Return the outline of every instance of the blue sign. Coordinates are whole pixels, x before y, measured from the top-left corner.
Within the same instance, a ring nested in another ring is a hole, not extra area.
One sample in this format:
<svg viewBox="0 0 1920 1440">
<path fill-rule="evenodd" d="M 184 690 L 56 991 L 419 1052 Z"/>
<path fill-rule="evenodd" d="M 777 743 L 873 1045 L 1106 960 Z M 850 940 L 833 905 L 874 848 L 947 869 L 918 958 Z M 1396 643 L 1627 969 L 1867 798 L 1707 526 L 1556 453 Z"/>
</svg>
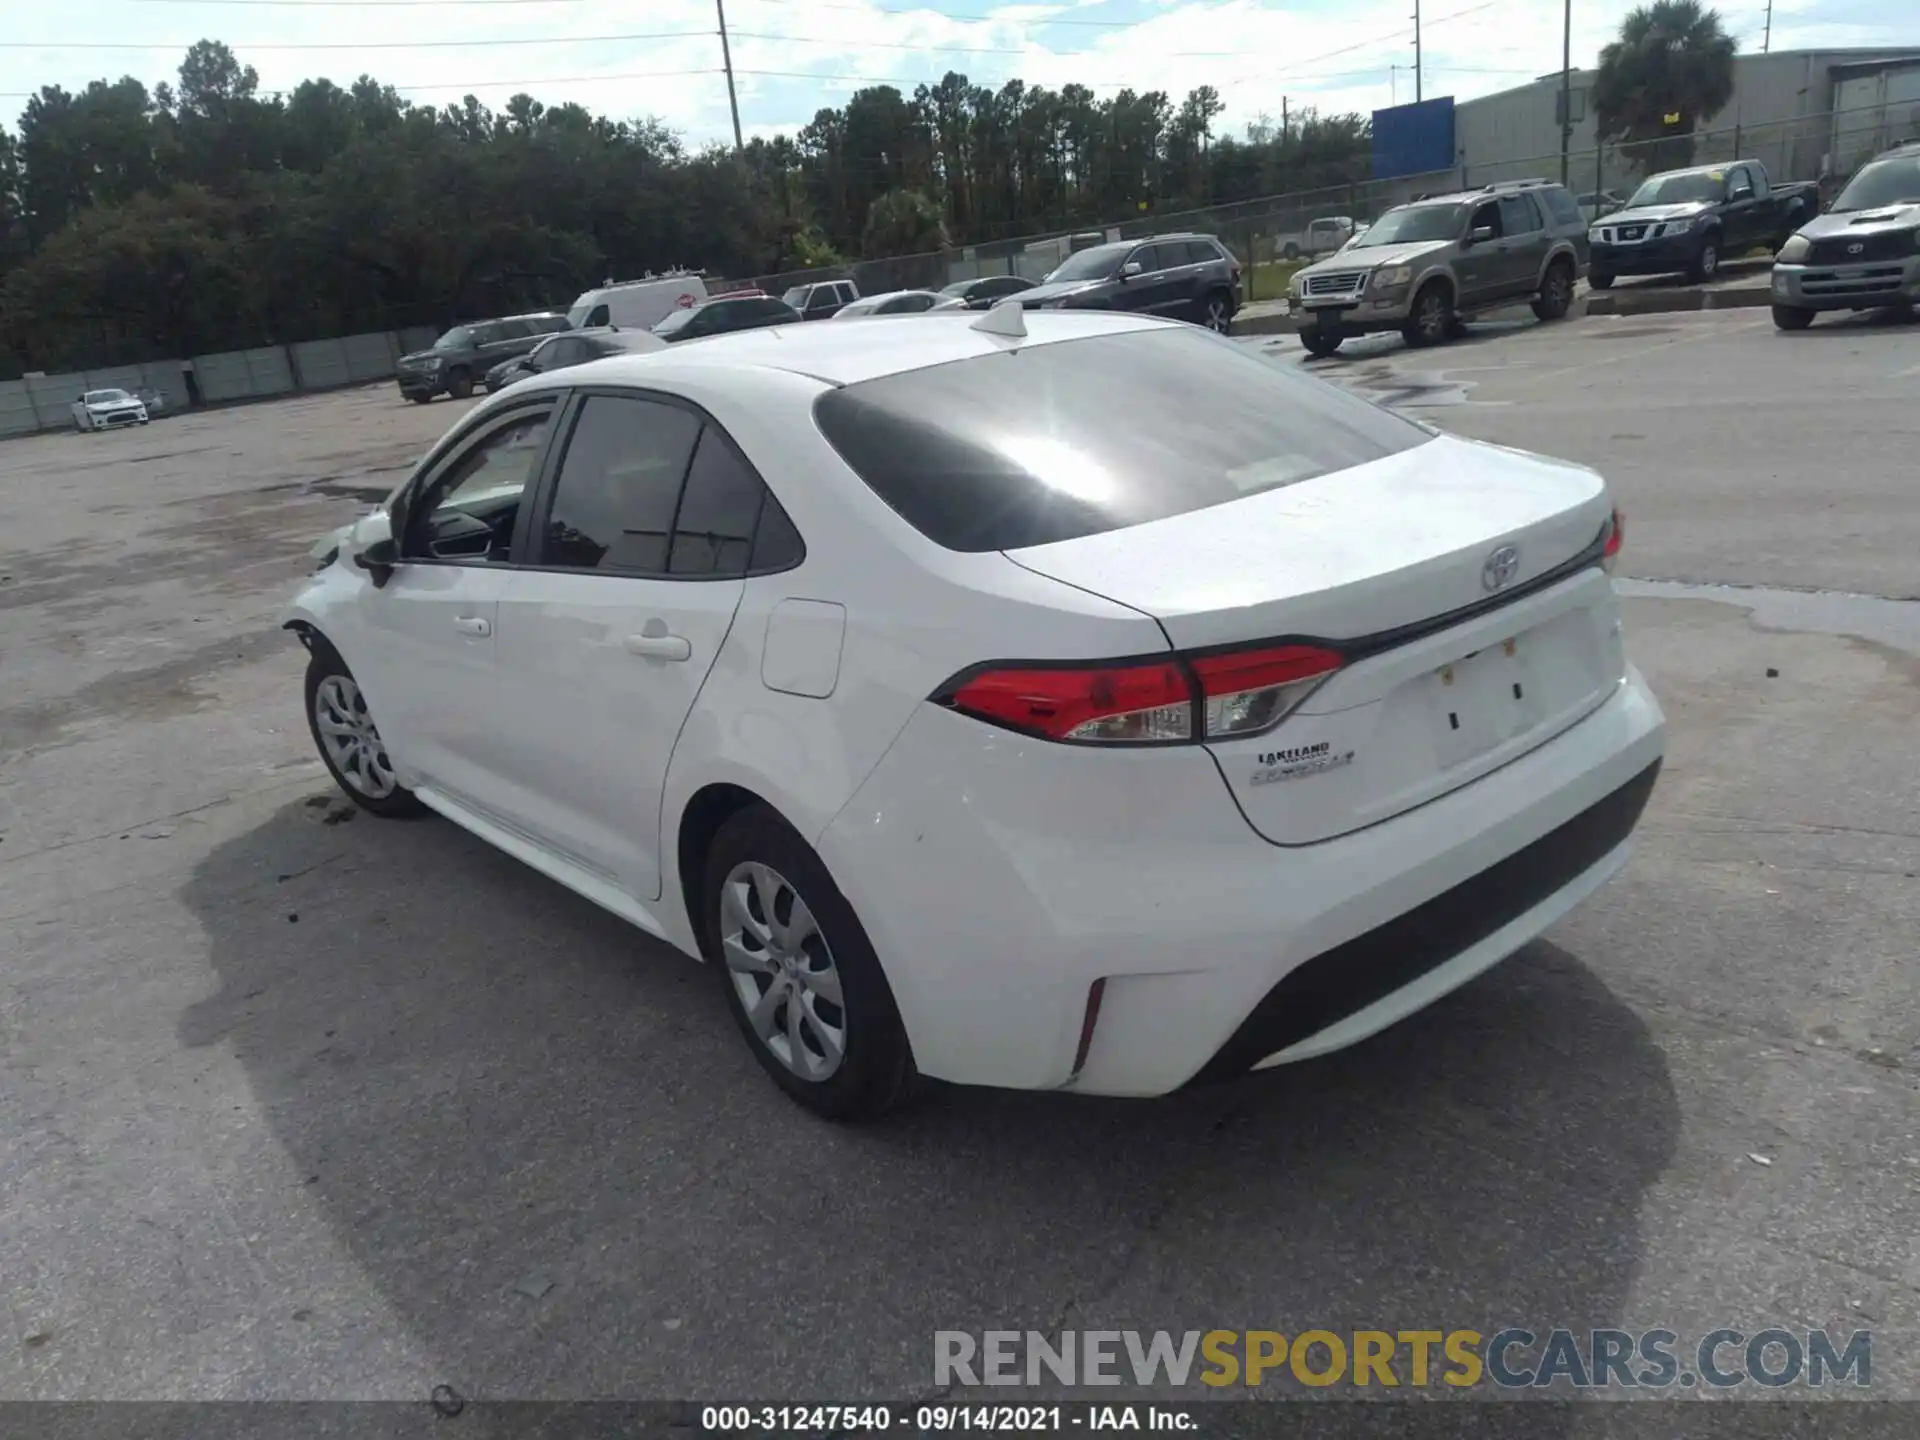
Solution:
<svg viewBox="0 0 1920 1440">
<path fill-rule="evenodd" d="M 1371 127 L 1373 179 L 1386 179 L 1452 169 L 1458 163 L 1455 142 L 1455 108 L 1452 96 L 1373 111 Z"/>
</svg>

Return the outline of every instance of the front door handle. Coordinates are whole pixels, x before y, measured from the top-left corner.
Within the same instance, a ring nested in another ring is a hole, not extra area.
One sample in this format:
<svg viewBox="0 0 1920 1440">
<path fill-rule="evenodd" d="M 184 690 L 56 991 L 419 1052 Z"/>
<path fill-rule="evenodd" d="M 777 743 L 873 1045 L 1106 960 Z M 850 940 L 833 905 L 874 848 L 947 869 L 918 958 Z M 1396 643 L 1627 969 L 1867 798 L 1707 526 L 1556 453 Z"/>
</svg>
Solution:
<svg viewBox="0 0 1920 1440">
<path fill-rule="evenodd" d="M 483 617 L 457 617 L 454 623 L 456 630 L 463 634 L 478 637 L 485 637 L 491 634 L 491 623 Z"/>
<path fill-rule="evenodd" d="M 683 637 L 667 634 L 635 634 L 624 637 L 624 647 L 629 653 L 635 656 L 673 661 L 685 661 L 690 659 L 692 651 L 690 642 Z"/>
</svg>

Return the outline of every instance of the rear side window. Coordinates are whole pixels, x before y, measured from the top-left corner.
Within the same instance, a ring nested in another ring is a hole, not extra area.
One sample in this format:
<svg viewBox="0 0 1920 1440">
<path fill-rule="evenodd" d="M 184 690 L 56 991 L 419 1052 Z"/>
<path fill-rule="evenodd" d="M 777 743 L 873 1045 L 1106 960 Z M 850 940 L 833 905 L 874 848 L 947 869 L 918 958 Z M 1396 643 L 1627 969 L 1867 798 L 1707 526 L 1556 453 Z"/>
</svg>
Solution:
<svg viewBox="0 0 1920 1440">
<path fill-rule="evenodd" d="M 1503 197 L 1499 202 L 1504 235 L 1514 236 L 1533 232 L 1542 228 L 1542 223 L 1537 210 L 1529 196 L 1523 193 Z"/>
<path fill-rule="evenodd" d="M 675 511 L 701 425 L 699 417 L 680 407 L 640 398 L 594 395 L 585 399 L 566 446 L 547 519 L 543 559 L 546 564 L 574 568 L 660 573 L 666 569 Z"/>
<path fill-rule="evenodd" d="M 1429 432 L 1378 407 L 1202 332 L 1172 329 L 1096 337 L 1006 351 L 857 383 L 824 394 L 815 404 L 816 421 L 826 438 L 862 480 L 921 533 L 945 548 L 965 552 L 1016 549 L 1100 533 L 1199 510 L 1405 451 L 1432 438 Z"/>
<path fill-rule="evenodd" d="M 1584 218 L 1577 203 L 1569 192 L 1557 186 L 1550 186 L 1539 192 L 1554 223 L 1566 225 L 1578 225 L 1584 223 Z"/>
<path fill-rule="evenodd" d="M 738 576 L 746 573 L 765 490 L 758 477 L 718 430 L 709 425 L 701 433 L 672 530 L 669 571 L 676 576 Z"/>
<path fill-rule="evenodd" d="M 1222 258 L 1219 247 L 1212 242 L 1204 240 L 1193 240 L 1185 242 L 1186 259 L 1189 264 L 1197 264 L 1215 262 Z"/>
</svg>

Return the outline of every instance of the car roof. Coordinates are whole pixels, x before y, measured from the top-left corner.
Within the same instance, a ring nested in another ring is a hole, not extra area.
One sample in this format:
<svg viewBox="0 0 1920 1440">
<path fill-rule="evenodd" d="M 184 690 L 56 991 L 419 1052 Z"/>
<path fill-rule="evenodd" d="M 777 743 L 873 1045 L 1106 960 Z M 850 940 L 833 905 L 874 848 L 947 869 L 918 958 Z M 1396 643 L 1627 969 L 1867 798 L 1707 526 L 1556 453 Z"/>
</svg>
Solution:
<svg viewBox="0 0 1920 1440">
<path fill-rule="evenodd" d="M 983 317 L 977 311 L 930 312 L 911 324 L 873 327 L 789 323 L 703 339 L 697 344 L 597 361 L 596 382 L 650 386 L 675 373 L 711 374 L 715 369 L 788 372 L 839 386 L 1001 352 L 1013 344 L 1029 347 L 1111 334 L 1161 330 L 1184 323 L 1120 312 L 1027 311 L 1021 316 L 1028 335 L 1021 341 L 975 329 Z M 575 382 L 563 371 L 525 383 L 559 388 Z M 515 394 L 533 393 L 516 385 Z"/>
</svg>

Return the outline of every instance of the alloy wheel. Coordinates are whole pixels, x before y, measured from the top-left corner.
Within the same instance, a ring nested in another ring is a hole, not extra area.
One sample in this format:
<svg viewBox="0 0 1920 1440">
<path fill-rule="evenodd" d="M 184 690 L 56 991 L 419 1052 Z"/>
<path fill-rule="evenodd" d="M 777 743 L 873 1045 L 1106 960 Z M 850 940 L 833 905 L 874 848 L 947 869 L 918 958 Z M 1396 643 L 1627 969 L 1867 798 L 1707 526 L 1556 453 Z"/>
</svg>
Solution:
<svg viewBox="0 0 1920 1440">
<path fill-rule="evenodd" d="M 395 773 L 361 691 L 353 679 L 336 673 L 321 680 L 314 693 L 314 720 L 322 744 L 338 775 L 357 792 L 371 800 L 385 799 L 398 789 Z"/>
<path fill-rule="evenodd" d="M 1205 323 L 1208 328 L 1219 334 L 1225 335 L 1230 333 L 1231 323 L 1231 313 L 1226 301 L 1217 296 L 1209 299 L 1206 304 Z"/>
<path fill-rule="evenodd" d="M 728 975 L 754 1034 L 783 1067 L 802 1080 L 819 1084 L 837 1073 L 845 1057 L 847 1022 L 841 978 L 829 946 L 814 915 L 790 881 L 764 862 L 746 861 L 733 867 L 720 890 L 720 943 Z"/>
</svg>

